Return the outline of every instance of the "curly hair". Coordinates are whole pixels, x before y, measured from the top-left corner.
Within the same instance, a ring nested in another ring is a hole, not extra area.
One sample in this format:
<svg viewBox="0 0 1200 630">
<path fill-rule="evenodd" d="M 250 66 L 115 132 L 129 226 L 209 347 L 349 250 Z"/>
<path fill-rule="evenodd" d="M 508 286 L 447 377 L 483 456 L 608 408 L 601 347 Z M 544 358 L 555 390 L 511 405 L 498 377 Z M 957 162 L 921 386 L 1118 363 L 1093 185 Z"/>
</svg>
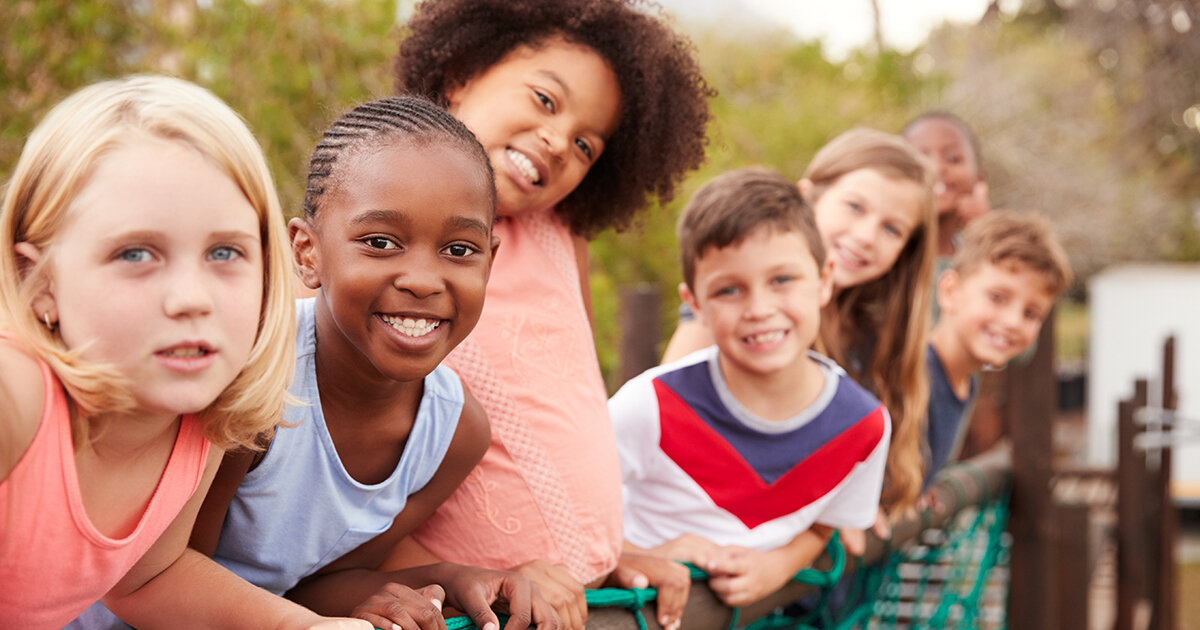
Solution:
<svg viewBox="0 0 1200 630">
<path fill-rule="evenodd" d="M 700 165 L 704 158 L 709 99 L 714 93 L 702 76 L 690 42 L 667 25 L 658 6 L 637 0 L 427 0 L 421 2 L 409 24 L 394 64 L 396 91 L 423 95 L 447 107 L 447 92 L 476 76 L 522 45 L 534 47 L 554 37 L 592 48 L 612 67 L 621 89 L 622 109 L 618 127 L 584 180 L 555 209 L 574 233 L 588 237 L 608 227 L 627 228 L 634 214 L 646 206 L 650 193 L 669 201 L 686 172 Z"/>
</svg>

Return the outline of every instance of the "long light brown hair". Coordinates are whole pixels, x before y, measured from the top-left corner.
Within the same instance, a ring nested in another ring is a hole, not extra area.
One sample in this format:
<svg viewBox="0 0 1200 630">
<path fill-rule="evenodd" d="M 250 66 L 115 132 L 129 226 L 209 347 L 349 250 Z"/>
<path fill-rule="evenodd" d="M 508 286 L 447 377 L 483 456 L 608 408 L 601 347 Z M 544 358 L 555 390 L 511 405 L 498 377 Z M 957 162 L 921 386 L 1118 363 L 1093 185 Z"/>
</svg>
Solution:
<svg viewBox="0 0 1200 630">
<path fill-rule="evenodd" d="M 888 409 L 893 427 L 880 506 L 894 516 L 914 506 L 923 482 L 922 437 L 929 396 L 929 385 L 925 358 L 931 318 L 933 265 L 936 251 L 937 223 L 933 193 L 936 176 L 924 157 L 899 136 L 871 129 L 857 128 L 837 136 L 816 154 L 803 177 L 812 183 L 807 199 L 812 204 L 841 177 L 858 169 L 872 169 L 889 178 L 917 183 L 923 189 L 920 220 L 892 267 L 884 275 L 866 283 L 842 289 L 834 297 L 829 310 L 834 314 L 822 318 L 820 341 L 823 351 L 846 368 L 853 378 L 872 391 Z"/>
</svg>

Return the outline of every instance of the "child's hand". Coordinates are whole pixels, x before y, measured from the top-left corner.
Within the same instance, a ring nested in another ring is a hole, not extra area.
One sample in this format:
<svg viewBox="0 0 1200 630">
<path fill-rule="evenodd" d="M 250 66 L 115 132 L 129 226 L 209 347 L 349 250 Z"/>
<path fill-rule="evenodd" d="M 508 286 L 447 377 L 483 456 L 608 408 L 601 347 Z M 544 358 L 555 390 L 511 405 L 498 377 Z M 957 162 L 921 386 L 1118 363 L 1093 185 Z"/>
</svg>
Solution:
<svg viewBox="0 0 1200 630">
<path fill-rule="evenodd" d="M 789 563 L 773 557 L 773 552 L 764 552 L 748 548 L 735 546 L 726 546 L 707 565 L 701 565 L 710 575 L 709 586 L 723 603 L 731 607 L 741 607 L 755 602 L 780 589 L 792 579 L 794 573 L 789 567 Z"/>
<path fill-rule="evenodd" d="M 445 624 L 441 609 L 445 596 L 444 590 L 438 585 L 425 586 L 415 590 L 395 583 L 389 583 L 353 610 L 352 615 L 369 622 L 376 628 L 383 630 L 445 630 Z"/>
<path fill-rule="evenodd" d="M 684 562 L 703 567 L 721 551 L 722 547 L 700 536 L 689 533 L 655 547 L 651 551 L 656 555 L 680 562 Z"/>
<path fill-rule="evenodd" d="M 848 555 L 855 557 L 862 557 L 865 553 L 866 542 L 865 539 L 865 530 L 857 529 L 839 529 L 839 537 L 843 548 Z"/>
<path fill-rule="evenodd" d="M 621 588 L 638 588 L 655 587 L 658 591 L 657 603 L 658 623 L 666 630 L 675 630 L 679 628 L 691 585 L 690 574 L 686 566 L 672 560 L 656 556 L 625 552 L 619 557 L 617 566 L 606 581 L 606 585 Z"/>
<path fill-rule="evenodd" d="M 511 569 L 527 577 L 538 587 L 543 598 L 556 611 L 564 630 L 584 630 L 587 617 L 587 607 L 584 587 L 563 565 L 554 565 L 542 560 L 535 560 Z"/>
<path fill-rule="evenodd" d="M 370 623 L 361 619 L 335 618 L 328 618 L 313 624 L 306 626 L 310 630 L 374 630 L 374 626 Z"/>
<path fill-rule="evenodd" d="M 447 604 L 469 616 L 479 630 L 499 630 L 498 619 L 492 609 L 493 605 L 510 616 L 503 630 L 522 630 L 533 624 L 540 630 L 556 630 L 562 627 L 562 622 L 552 606 L 547 602 L 529 577 L 515 572 L 491 570 L 453 564 L 453 568 L 441 582 L 445 589 Z"/>
</svg>

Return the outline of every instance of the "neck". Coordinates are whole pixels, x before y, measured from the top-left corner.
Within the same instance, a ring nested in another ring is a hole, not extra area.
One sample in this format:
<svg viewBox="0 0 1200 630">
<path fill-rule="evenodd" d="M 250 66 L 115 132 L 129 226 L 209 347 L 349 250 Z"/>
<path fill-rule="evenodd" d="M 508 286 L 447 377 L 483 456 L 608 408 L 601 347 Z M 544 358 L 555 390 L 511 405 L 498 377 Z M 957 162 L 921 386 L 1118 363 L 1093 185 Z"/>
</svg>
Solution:
<svg viewBox="0 0 1200 630">
<path fill-rule="evenodd" d="M 963 345 L 957 340 L 949 326 L 942 321 L 931 332 L 930 343 L 942 364 L 952 388 L 960 398 L 965 398 L 969 393 L 971 376 L 983 368 L 983 364 L 971 356 Z"/>
<path fill-rule="evenodd" d="M 750 412 L 765 420 L 781 422 L 791 418 L 812 404 L 825 386 L 824 373 L 812 358 L 805 354 L 790 368 L 767 375 L 745 373 L 731 368 L 723 356 L 717 355 L 723 379 L 733 397 Z"/>
<path fill-rule="evenodd" d="M 955 252 L 955 248 L 954 239 L 961 227 L 954 211 L 950 211 L 939 215 L 938 220 L 937 232 L 938 256 L 952 256 Z"/>
<path fill-rule="evenodd" d="M 126 461 L 159 447 L 166 443 L 174 443 L 182 416 L 132 413 L 134 414 L 105 414 L 88 419 L 88 434 L 82 441 L 79 436 L 75 436 L 74 448 L 77 453 L 86 451 L 103 460 Z"/>
</svg>

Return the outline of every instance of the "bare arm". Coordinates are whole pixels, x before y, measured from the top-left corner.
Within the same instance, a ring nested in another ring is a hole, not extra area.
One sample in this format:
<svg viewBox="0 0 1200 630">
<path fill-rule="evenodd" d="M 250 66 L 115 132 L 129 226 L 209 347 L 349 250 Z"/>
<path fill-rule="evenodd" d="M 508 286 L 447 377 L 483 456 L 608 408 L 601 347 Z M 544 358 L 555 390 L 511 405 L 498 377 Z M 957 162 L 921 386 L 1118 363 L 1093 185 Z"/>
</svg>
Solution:
<svg viewBox="0 0 1200 630">
<path fill-rule="evenodd" d="M 227 512 L 239 486 L 256 459 L 256 453 L 243 449 L 239 449 L 225 453 L 212 484 L 203 501 L 190 537 L 189 546 L 210 558 L 214 555 Z"/>
<path fill-rule="evenodd" d="M 105 604 L 119 616 L 136 627 L 165 627 L 177 624 L 180 619 L 213 628 L 353 628 L 367 630 L 371 627 L 364 621 L 324 619 L 294 603 L 273 595 L 248 583 L 201 554 L 186 548 L 187 539 L 204 497 L 215 475 L 223 454 L 221 450 L 212 448 L 201 484 L 180 513 L 155 544 L 104 598 Z"/>
<path fill-rule="evenodd" d="M 668 363 L 679 359 L 693 352 L 712 345 L 714 340 L 709 329 L 698 321 L 693 320 L 684 322 L 680 322 L 668 343 L 662 358 L 662 363 Z"/>
</svg>

